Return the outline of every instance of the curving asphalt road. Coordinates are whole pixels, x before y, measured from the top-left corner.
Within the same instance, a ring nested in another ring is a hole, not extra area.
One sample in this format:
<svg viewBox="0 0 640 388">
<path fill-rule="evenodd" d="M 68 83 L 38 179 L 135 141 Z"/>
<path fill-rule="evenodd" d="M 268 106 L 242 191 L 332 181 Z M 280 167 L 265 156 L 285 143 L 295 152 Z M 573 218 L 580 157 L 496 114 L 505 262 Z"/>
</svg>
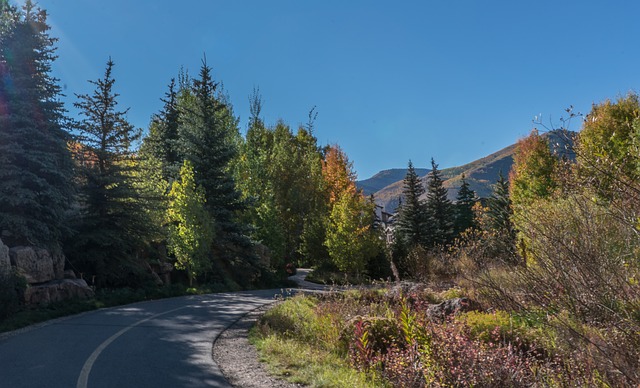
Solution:
<svg viewBox="0 0 640 388">
<path fill-rule="evenodd" d="M 0 338 L 0 388 L 31 388 L 172 387 L 230 387 L 212 359 L 212 342 L 225 328 L 250 311 L 273 301 L 276 295 L 281 295 L 282 290 L 261 290 L 174 298 L 140 303 L 95 311 L 53 321 L 47 324 Z"/>
</svg>

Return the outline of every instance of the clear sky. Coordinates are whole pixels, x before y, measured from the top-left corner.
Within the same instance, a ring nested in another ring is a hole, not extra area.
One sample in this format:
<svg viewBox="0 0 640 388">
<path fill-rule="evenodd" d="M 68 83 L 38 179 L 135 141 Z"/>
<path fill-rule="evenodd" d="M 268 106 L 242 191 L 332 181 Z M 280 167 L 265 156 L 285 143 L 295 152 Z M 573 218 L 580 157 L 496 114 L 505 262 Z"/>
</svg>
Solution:
<svg viewBox="0 0 640 388">
<path fill-rule="evenodd" d="M 230 97 L 244 133 L 249 112 L 248 95 L 258 86 L 264 99 L 263 115 L 268 125 L 282 119 L 294 127 L 306 122 L 311 107 L 317 106 L 316 134 L 321 144 L 338 143 L 353 162 L 361 180 L 383 169 L 405 167 L 410 158 L 417 167 L 427 167 L 432 156 L 442 168 L 465 164 L 511 144 L 531 130 L 533 117 L 541 114 L 547 124 L 551 118 L 556 124 L 567 106 L 573 105 L 577 111 L 587 114 L 592 104 L 636 90 L 640 83 L 640 1 L 610 1 L 418 0 L 414 1 L 290 0 L 41 0 L 37 3 L 48 11 L 53 35 L 61 39 L 53 74 L 59 78 L 70 103 L 75 93 L 89 93 L 92 89 L 86 80 L 101 78 L 109 55 L 115 62 L 114 74 L 121 107 L 130 107 L 128 118 L 135 125 L 146 129 L 152 114 L 161 109 L 160 99 L 182 66 L 196 76 L 203 54 Z M 580 122 L 573 122 L 572 129 L 579 130 Z"/>
</svg>

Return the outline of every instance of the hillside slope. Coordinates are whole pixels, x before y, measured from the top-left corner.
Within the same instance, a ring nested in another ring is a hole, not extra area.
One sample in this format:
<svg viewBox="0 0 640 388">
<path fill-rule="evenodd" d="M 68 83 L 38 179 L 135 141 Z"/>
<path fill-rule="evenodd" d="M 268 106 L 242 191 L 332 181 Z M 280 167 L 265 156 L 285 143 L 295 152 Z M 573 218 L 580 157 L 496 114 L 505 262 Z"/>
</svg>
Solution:
<svg viewBox="0 0 640 388">
<path fill-rule="evenodd" d="M 492 185 L 497 182 L 501 170 L 506 179 L 513 165 L 513 157 L 517 144 L 513 144 L 487 156 L 461 166 L 448 168 L 441 170 L 444 181 L 444 185 L 449 191 L 448 195 L 451 200 L 455 200 L 460 184 L 463 172 L 472 190 L 481 198 L 485 198 L 491 195 Z M 374 193 L 376 203 L 389 212 L 395 211 L 402 193 L 404 174 L 398 180 L 380 189 Z M 576 156 L 566 150 L 572 149 L 577 133 L 564 131 L 552 131 L 543 134 L 549 141 L 551 149 L 560 156 L 566 156 L 571 159 Z M 426 173 L 417 173 L 423 181 L 427 178 L 428 169 Z M 403 170 L 406 175 L 406 169 L 395 169 L 399 172 Z"/>
<path fill-rule="evenodd" d="M 364 191 L 365 195 L 369 196 L 398 181 L 402 181 L 406 175 L 408 169 L 404 168 L 399 168 L 397 169 L 391 169 L 380 171 L 372 177 L 361 181 L 356 182 L 357 186 Z M 430 172 L 430 169 L 422 168 L 415 168 L 416 173 L 420 176 L 424 176 Z"/>
</svg>

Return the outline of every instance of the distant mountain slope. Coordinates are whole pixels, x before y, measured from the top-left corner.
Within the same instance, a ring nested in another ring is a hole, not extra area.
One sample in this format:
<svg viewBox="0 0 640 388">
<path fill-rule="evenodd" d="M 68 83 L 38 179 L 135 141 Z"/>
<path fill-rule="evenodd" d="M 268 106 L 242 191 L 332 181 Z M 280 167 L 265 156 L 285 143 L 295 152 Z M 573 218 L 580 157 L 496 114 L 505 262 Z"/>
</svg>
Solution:
<svg viewBox="0 0 640 388">
<path fill-rule="evenodd" d="M 449 189 L 449 199 L 455 200 L 460 184 L 463 172 L 467 181 L 479 197 L 485 198 L 491 195 L 492 185 L 497 182 L 500 170 L 507 179 L 513 164 L 513 157 L 516 147 L 515 143 L 485 157 L 461 166 L 443 169 L 442 174 L 444 181 L 444 186 Z M 399 179 L 374 193 L 376 203 L 389 212 L 393 212 L 397 208 L 402 192 L 404 174 Z M 571 160 L 576 156 L 566 150 L 571 149 L 577 133 L 565 131 L 552 131 L 542 135 L 548 138 L 550 146 L 555 153 L 561 156 L 568 156 Z M 417 174 L 425 181 L 429 170 L 421 169 L 427 172 Z M 406 169 L 395 169 L 399 172 L 403 170 L 406 175 Z"/>
<path fill-rule="evenodd" d="M 389 185 L 398 181 L 402 181 L 406 175 L 408 169 L 404 168 L 405 169 L 392 169 L 380 171 L 372 177 L 368 179 L 356 182 L 357 186 L 364 191 L 364 194 L 368 196 L 377 192 Z M 419 176 L 424 176 L 431 170 L 423 168 L 415 168 L 416 172 Z"/>
</svg>

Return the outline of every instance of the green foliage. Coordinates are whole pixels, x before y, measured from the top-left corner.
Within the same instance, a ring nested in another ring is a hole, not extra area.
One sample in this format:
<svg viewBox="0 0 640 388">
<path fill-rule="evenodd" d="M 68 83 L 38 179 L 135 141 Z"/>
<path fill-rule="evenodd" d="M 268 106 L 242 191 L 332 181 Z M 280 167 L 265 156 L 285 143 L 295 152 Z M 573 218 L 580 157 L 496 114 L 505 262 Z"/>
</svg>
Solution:
<svg viewBox="0 0 640 388">
<path fill-rule="evenodd" d="M 55 38 L 50 38 L 46 12 L 28 0 L 20 10 L 4 1 L 0 3 L 0 102 L 0 182 L 0 226 L 5 242 L 11 245 L 30 244 L 56 247 L 68 231 L 65 221 L 65 213 L 70 207 L 73 192 L 72 175 L 72 162 L 67 146 L 69 135 L 65 128 L 66 119 L 60 97 L 60 87 L 50 74 L 52 64 L 55 59 Z"/>
<path fill-rule="evenodd" d="M 420 197 L 424 194 L 425 190 L 421 182 L 416 173 L 411 161 L 409 161 L 407 173 L 404 179 L 403 194 L 403 200 L 399 208 L 394 237 L 397 245 L 397 250 L 407 251 L 416 246 L 426 244 L 427 238 L 425 234 L 426 229 L 427 215 L 426 209 Z"/>
<path fill-rule="evenodd" d="M 262 105 L 257 89 L 251 100 L 252 116 L 245 140 L 240 144 L 238 157 L 234 165 L 236 182 L 244 200 L 248 203 L 247 209 L 243 214 L 243 220 L 252 226 L 250 234 L 253 240 L 267 246 L 271 252 L 271 268 L 281 268 L 285 266 L 286 244 L 286 232 L 282 217 L 279 211 L 275 191 L 277 181 L 272 172 L 271 166 L 274 158 L 273 149 L 275 140 L 273 131 L 265 127 L 260 116 Z"/>
<path fill-rule="evenodd" d="M 181 159 L 189 160 L 193 165 L 197 185 L 203 187 L 206 197 L 207 210 L 219 226 L 216 236 L 216 245 L 224 252 L 224 246 L 236 246 L 248 243 L 243 240 L 244 227 L 237 222 L 236 213 L 244 209 L 244 204 L 240 199 L 230 168 L 230 164 L 236 154 L 237 119 L 233 117 L 231 107 L 225 104 L 218 91 L 218 84 L 212 79 L 211 68 L 203 61 L 198 78 L 193 80 L 187 87 L 182 90 L 178 98 L 178 106 L 180 110 L 179 129 L 179 148 Z"/>
<path fill-rule="evenodd" d="M 443 185 L 443 181 L 438 166 L 432 157 L 431 161 L 432 169 L 429 176 L 426 193 L 426 200 L 425 204 L 428 218 L 427 226 L 429 239 L 427 245 L 429 247 L 449 244 L 453 239 L 454 233 L 454 208 L 447 196 L 448 191 Z"/>
<path fill-rule="evenodd" d="M 320 267 L 331 263 L 329 252 L 326 245 L 328 224 L 329 220 L 320 215 L 314 215 L 306 218 L 303 227 L 303 232 L 300 237 L 301 241 L 299 250 L 304 264 Z"/>
<path fill-rule="evenodd" d="M 115 80 L 112 75 L 113 61 L 108 60 L 103 79 L 89 82 L 96 87 L 92 94 L 77 95 L 79 101 L 75 104 L 84 118 L 75 125 L 78 133 L 74 154 L 77 165 L 80 190 L 78 211 L 75 217 L 74 226 L 78 233 L 68 241 L 70 259 L 79 270 L 89 277 L 95 275 L 98 285 L 130 285 L 134 282 L 142 283 L 147 276 L 145 266 L 137 258 L 137 254 L 145 245 L 151 232 L 149 218 L 137 186 L 140 176 L 139 162 L 135 155 L 133 145 L 140 137 L 141 131 L 133 127 L 126 119 L 126 110 L 118 110 L 117 95 L 113 90 Z"/>
<path fill-rule="evenodd" d="M 270 248 L 272 252 L 272 267 L 281 267 L 286 263 L 304 260 L 309 264 L 327 261 L 328 257 L 324 246 L 326 214 L 327 208 L 322 177 L 322 156 L 317 144 L 317 139 L 303 127 L 295 135 L 284 122 L 278 122 L 274 128 L 266 128 L 259 117 L 261 104 L 258 100 L 251 103 L 255 114 L 250 123 L 245 141 L 240 148 L 239 161 L 236 166 L 236 175 L 243 195 L 252 205 L 245 214 L 246 219 L 254 226 L 252 237 Z"/>
<path fill-rule="evenodd" d="M 22 304 L 22 297 L 27 286 L 25 279 L 14 270 L 6 271 L 2 268 L 0 268 L 0 321 L 12 315 L 19 309 Z"/>
<path fill-rule="evenodd" d="M 326 245 L 331 259 L 341 271 L 358 274 L 363 272 L 371 258 L 377 255 L 381 249 L 379 237 L 372 227 L 373 223 L 374 204 L 366 201 L 362 195 L 358 194 L 354 195 L 348 192 L 343 192 L 333 207 L 330 217 L 330 225 L 327 231 Z"/>
<path fill-rule="evenodd" d="M 168 232 L 168 248 L 176 257 L 176 268 L 186 270 L 189 278 L 189 286 L 193 286 L 193 281 L 196 276 L 211 269 L 211 262 L 209 261 L 210 249 L 214 234 L 213 222 L 205 208 L 205 193 L 201 186 L 196 186 L 193 167 L 189 161 L 184 161 L 183 166 L 180 171 L 180 180 L 174 182 L 169 195 L 169 204 L 167 212 Z"/>
<path fill-rule="evenodd" d="M 177 151 L 181 159 L 190 161 L 193 165 L 196 185 L 203 188 L 206 201 L 205 207 L 209 215 L 216 222 L 215 235 L 211 246 L 212 270 L 209 274 L 221 283 L 227 276 L 246 288 L 259 279 L 263 269 L 249 237 L 249 229 L 241 217 L 247 205 L 236 185 L 233 173 L 239 142 L 238 118 L 234 116 L 232 107 L 218 83 L 213 80 L 210 67 L 203 61 L 198 77 L 192 80 L 186 77 L 180 80 L 180 88 L 177 94 L 177 108 L 179 112 Z"/>
<path fill-rule="evenodd" d="M 513 342 L 524 335 L 525 331 L 520 325 L 518 321 L 515 321 L 510 315 L 503 311 L 499 310 L 491 313 L 479 312 L 472 311 L 464 313 L 455 319 L 462 322 L 469 327 L 469 332 L 472 337 L 487 342 L 498 340 L 504 342 Z"/>
<path fill-rule="evenodd" d="M 465 178 L 464 172 L 461 178 L 461 185 L 457 195 L 455 206 L 455 211 L 454 234 L 458 235 L 468 229 L 475 226 L 475 216 L 473 211 L 473 207 L 477 199 L 475 192 L 471 190 L 469 184 Z"/>
<path fill-rule="evenodd" d="M 510 196 L 516 210 L 525 206 L 529 205 L 536 200 L 551 196 L 558 185 L 556 178 L 556 170 L 558 163 L 557 159 L 550 150 L 547 140 L 540 136 L 537 130 L 533 130 L 529 136 L 519 141 L 517 147 L 514 157 L 514 165 L 509 177 L 510 185 Z"/>
<path fill-rule="evenodd" d="M 510 259 L 516 259 L 516 253 L 515 245 L 516 239 L 516 230 L 512 220 L 513 214 L 513 209 L 509 191 L 509 184 L 500 171 L 498 182 L 494 185 L 492 195 L 487 201 L 488 209 L 487 213 L 488 221 L 485 226 L 488 233 L 496 254 L 493 256 L 501 256 Z"/>
<path fill-rule="evenodd" d="M 583 128 L 579 135 L 577 151 L 581 178 L 590 186 L 596 189 L 598 194 L 607 199 L 621 195 L 628 195 L 628 187 L 640 177 L 638 168 L 640 157 L 638 150 L 640 110 L 640 103 L 638 95 L 633 92 L 624 97 L 620 97 L 615 103 L 609 100 L 593 106 L 591 112 L 586 116 Z"/>
<path fill-rule="evenodd" d="M 180 114 L 178 107 L 178 91 L 176 87 L 175 79 L 172 79 L 168 89 L 163 100 L 164 104 L 162 109 L 158 114 L 154 115 L 150 124 L 148 134 L 144 139 L 140 149 L 140 153 L 143 159 L 149 159 L 154 160 L 150 163 L 157 163 L 163 180 L 169 182 L 177 178 L 180 165 L 182 160 L 178 152 L 178 133 Z"/>
</svg>

